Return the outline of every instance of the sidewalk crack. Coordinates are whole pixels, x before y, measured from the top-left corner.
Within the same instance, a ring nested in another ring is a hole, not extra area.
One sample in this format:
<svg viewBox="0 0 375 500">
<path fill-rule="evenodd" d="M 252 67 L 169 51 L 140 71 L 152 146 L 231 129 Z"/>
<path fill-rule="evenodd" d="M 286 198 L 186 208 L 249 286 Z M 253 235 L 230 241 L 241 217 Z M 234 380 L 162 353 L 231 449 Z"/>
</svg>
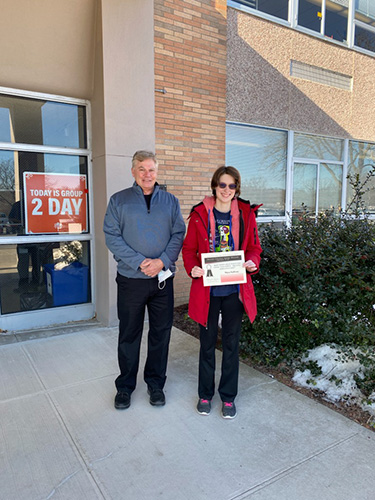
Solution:
<svg viewBox="0 0 375 500">
<path fill-rule="evenodd" d="M 55 494 L 58 489 L 74 476 L 80 471 L 75 471 L 62 480 L 51 492 L 46 498 L 46 500 L 49 500 Z"/>
</svg>

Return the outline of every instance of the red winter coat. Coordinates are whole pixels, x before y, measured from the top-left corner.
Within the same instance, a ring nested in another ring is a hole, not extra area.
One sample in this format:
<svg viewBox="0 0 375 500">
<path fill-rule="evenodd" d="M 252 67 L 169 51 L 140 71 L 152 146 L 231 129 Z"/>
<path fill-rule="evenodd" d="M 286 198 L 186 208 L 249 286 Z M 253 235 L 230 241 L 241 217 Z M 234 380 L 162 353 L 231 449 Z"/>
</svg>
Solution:
<svg viewBox="0 0 375 500">
<path fill-rule="evenodd" d="M 191 278 L 191 271 L 194 266 L 202 267 L 200 254 L 210 252 L 210 238 L 208 226 L 209 217 L 211 229 L 213 219 L 212 210 L 214 203 L 214 197 L 207 197 L 204 201 L 192 208 L 187 232 L 182 249 L 182 255 L 186 272 Z M 259 270 L 261 250 L 255 216 L 255 212 L 258 207 L 251 208 L 249 202 L 241 199 L 233 200 L 231 211 L 233 236 L 235 244 L 235 250 L 242 249 L 245 254 L 245 261 L 252 260 Z M 207 326 L 210 301 L 210 287 L 203 287 L 203 278 L 192 278 L 189 302 L 189 314 L 190 318 L 202 325 Z M 252 323 L 255 319 L 257 311 L 256 300 L 251 275 L 256 273 L 247 273 L 247 283 L 239 285 L 240 289 L 239 298 L 243 303 L 245 311 Z"/>
</svg>

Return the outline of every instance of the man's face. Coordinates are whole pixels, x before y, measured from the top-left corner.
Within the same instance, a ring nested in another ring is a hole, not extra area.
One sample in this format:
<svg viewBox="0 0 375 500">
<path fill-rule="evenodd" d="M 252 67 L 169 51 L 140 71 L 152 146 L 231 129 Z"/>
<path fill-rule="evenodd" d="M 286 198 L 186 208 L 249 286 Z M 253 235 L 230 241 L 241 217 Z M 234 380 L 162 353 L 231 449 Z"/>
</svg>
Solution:
<svg viewBox="0 0 375 500">
<path fill-rule="evenodd" d="M 152 194 L 156 180 L 157 174 L 157 168 L 154 162 L 150 157 L 140 162 L 137 162 L 134 168 L 132 168 L 132 174 L 136 182 L 142 189 L 144 194 Z"/>
</svg>

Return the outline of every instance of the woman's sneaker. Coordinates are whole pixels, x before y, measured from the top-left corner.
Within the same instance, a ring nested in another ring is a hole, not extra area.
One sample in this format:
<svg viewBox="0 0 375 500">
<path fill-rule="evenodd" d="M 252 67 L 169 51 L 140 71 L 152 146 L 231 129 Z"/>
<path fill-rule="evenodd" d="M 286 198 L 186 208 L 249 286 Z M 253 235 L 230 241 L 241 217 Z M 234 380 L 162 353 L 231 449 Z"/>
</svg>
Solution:
<svg viewBox="0 0 375 500">
<path fill-rule="evenodd" d="M 231 419 L 235 418 L 237 414 L 236 409 L 234 402 L 223 402 L 222 405 L 222 417 L 226 419 Z"/>
<path fill-rule="evenodd" d="M 209 415 L 211 410 L 211 401 L 206 399 L 199 399 L 197 406 L 197 410 L 199 414 L 204 415 Z"/>
</svg>

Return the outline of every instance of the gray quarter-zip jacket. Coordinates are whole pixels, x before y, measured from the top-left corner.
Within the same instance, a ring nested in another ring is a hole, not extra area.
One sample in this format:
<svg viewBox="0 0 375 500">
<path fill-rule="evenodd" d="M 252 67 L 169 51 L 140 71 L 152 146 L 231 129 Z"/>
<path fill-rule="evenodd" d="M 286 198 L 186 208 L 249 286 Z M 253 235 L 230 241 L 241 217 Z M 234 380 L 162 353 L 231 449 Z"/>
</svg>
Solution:
<svg viewBox="0 0 375 500">
<path fill-rule="evenodd" d="M 178 200 L 175 196 L 161 189 L 156 182 L 152 195 L 149 211 L 141 187 L 134 183 L 132 187 L 120 191 L 111 196 L 105 216 L 103 229 L 105 234 L 106 244 L 117 262 L 118 273 L 129 278 L 151 279 L 139 270 L 139 266 L 145 258 L 160 258 L 164 265 L 164 269 L 174 271 L 174 265 L 181 249 L 185 233 L 185 224 L 181 212 Z"/>
</svg>

